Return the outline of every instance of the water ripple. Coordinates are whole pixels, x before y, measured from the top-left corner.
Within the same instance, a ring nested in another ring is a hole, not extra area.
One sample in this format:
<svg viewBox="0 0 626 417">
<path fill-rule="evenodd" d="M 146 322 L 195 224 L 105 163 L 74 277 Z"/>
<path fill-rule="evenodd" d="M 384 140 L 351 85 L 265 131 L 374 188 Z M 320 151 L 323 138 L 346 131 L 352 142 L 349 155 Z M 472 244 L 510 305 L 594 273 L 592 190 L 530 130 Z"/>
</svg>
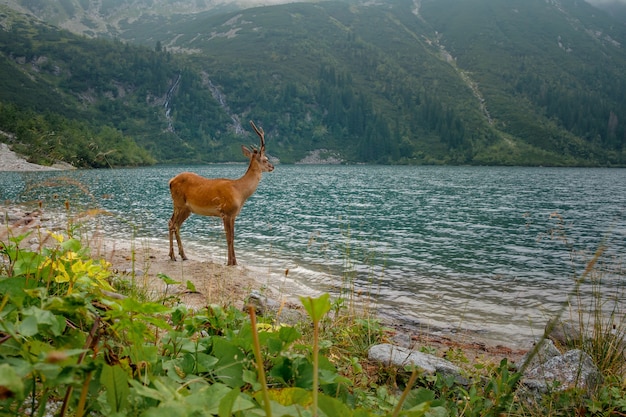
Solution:
<svg viewBox="0 0 626 417">
<path fill-rule="evenodd" d="M 337 291 L 349 281 L 356 291 L 371 294 L 381 314 L 429 326 L 474 328 L 504 343 L 523 342 L 540 333 L 547 319 L 563 305 L 588 261 L 601 244 L 607 247 L 602 259 L 606 282 L 619 293 L 618 302 L 623 303 L 624 277 L 623 266 L 626 243 L 626 169 L 563 169 L 539 168 L 334 166 L 278 166 L 275 172 L 265 175 L 256 193 L 248 200 L 237 221 L 236 243 L 239 259 L 254 269 L 276 272 L 276 280 L 289 267 L 289 280 L 298 291 Z M 239 177 L 245 170 L 245 165 L 214 165 L 198 167 L 159 167 L 102 171 L 3 173 L 0 177 L 0 199 L 18 201 L 46 200 L 59 206 L 67 199 L 77 206 L 91 207 L 95 205 L 114 214 L 103 221 L 113 234 L 129 237 L 129 233 L 166 240 L 171 204 L 166 182 L 177 173 L 188 169 L 209 177 Z M 183 225 L 183 240 L 208 249 L 220 261 L 226 257 L 221 221 L 193 216 Z M 82 191 L 60 178 L 71 178 L 87 187 Z M 592 293 L 590 284 L 581 287 L 583 297 Z"/>
</svg>

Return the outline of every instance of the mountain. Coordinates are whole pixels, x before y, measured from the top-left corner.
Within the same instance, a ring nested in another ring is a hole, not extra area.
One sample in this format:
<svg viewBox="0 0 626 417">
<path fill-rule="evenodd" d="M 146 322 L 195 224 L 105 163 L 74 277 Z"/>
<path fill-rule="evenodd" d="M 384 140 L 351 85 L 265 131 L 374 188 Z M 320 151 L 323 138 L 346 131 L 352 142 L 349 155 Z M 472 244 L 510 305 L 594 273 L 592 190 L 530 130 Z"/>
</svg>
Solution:
<svg viewBox="0 0 626 417">
<path fill-rule="evenodd" d="M 236 152 L 244 131 L 241 121 L 253 119 L 266 128 L 268 151 L 283 162 L 295 162 L 320 149 L 347 162 L 626 166 L 626 26 L 612 15 L 581 0 L 394 0 L 390 2 L 333 1 L 244 8 L 245 4 L 213 1 L 179 2 L 171 0 L 97 2 L 98 10 L 78 7 L 85 2 L 32 0 L 12 5 L 44 19 L 71 29 L 68 22 L 87 21 L 85 16 L 95 16 L 90 35 L 117 39 L 110 41 L 84 38 L 46 25 L 46 30 L 82 49 L 75 61 L 68 58 L 65 44 L 47 44 L 44 35 L 32 42 L 33 30 L 43 24 L 33 21 L 21 32 L 4 22 L 5 41 L 1 58 L 20 80 L 48 80 L 37 85 L 21 82 L 30 94 L 21 94 L 15 83 L 0 84 L 0 101 L 39 111 L 63 111 L 67 118 L 89 114 L 90 119 L 119 130 L 161 162 L 199 162 L 242 159 Z M 56 74 L 33 71 L 33 62 L 44 57 L 50 68 L 65 68 Z M 18 51 L 13 40 L 17 35 L 23 37 Z M 32 99 L 34 92 L 50 101 Z M 131 56 L 144 57 L 141 64 Z"/>
<path fill-rule="evenodd" d="M 194 151 L 185 145 L 173 131 L 170 103 L 174 88 L 180 95 L 177 100 L 179 109 L 194 106 L 202 106 L 204 110 L 219 114 L 219 107 L 208 90 L 198 88 L 199 76 L 184 68 L 184 63 L 167 53 L 117 42 L 87 38 L 64 31 L 13 11 L 0 9 L 0 129 L 0 139 L 12 145 L 15 150 L 30 157 L 32 162 L 47 163 L 62 160 L 80 167 L 90 167 L 149 164 L 157 161 L 200 161 Z M 204 123 L 209 130 L 224 125 L 227 121 L 217 116 Z M 191 116 L 186 112 L 176 118 L 183 126 Z M 234 152 L 223 159 L 231 160 Z"/>
<path fill-rule="evenodd" d="M 606 12 L 611 16 L 617 21 L 622 23 L 626 22 L 626 1 L 622 0 L 587 0 L 589 3 Z"/>
<path fill-rule="evenodd" d="M 218 13 L 237 10 L 244 6 L 245 2 L 238 3 L 232 0 L 196 0 L 192 1 L 176 0 L 107 0 L 97 1 L 63 0 L 0 0 L 0 4 L 4 4 L 17 11 L 30 15 L 48 23 L 73 32 L 89 36 L 119 37 L 125 28 L 139 20 L 145 19 L 151 20 L 160 16 L 171 16 L 177 14 L 194 14 L 200 12 L 212 11 Z"/>
</svg>

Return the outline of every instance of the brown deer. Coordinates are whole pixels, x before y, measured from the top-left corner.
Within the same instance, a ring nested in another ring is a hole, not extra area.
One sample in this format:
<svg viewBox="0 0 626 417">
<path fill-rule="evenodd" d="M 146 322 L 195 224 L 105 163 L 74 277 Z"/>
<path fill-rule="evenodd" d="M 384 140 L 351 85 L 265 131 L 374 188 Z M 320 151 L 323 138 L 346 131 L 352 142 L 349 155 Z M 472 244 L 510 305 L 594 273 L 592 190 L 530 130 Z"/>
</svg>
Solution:
<svg viewBox="0 0 626 417">
<path fill-rule="evenodd" d="M 169 255 L 172 260 L 176 260 L 173 244 L 173 238 L 175 234 L 180 256 L 183 260 L 187 259 L 183 249 L 180 234 L 180 228 L 184 221 L 193 213 L 205 216 L 221 217 L 223 221 L 228 249 L 228 260 L 227 265 L 237 265 L 234 247 L 235 220 L 245 202 L 255 191 L 261 179 L 263 172 L 273 172 L 274 167 L 265 155 L 265 149 L 264 130 L 256 127 L 254 123 L 250 121 L 251 126 L 260 138 L 260 149 L 253 148 L 252 150 L 242 145 L 243 154 L 250 159 L 249 165 L 245 174 L 240 179 L 208 179 L 194 173 L 188 172 L 180 173 L 169 181 L 169 185 L 173 203 L 173 213 L 169 222 L 169 238 L 170 248 Z"/>
</svg>

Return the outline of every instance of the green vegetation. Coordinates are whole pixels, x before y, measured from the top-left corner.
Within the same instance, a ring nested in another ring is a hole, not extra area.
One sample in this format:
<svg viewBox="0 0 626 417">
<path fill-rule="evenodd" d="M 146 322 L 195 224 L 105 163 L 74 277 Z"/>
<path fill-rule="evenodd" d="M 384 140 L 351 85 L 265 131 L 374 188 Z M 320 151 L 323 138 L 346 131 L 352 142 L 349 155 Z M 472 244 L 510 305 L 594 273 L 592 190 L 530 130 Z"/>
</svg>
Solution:
<svg viewBox="0 0 626 417">
<path fill-rule="evenodd" d="M 11 30 L 0 30 L 0 59 L 7 70 L 0 75 L 0 130 L 13 135 L 4 141 L 14 145 L 14 149 L 30 157 L 32 161 L 46 163 L 56 159 L 74 164 L 79 167 L 99 167 L 143 165 L 158 161 L 199 163 L 209 152 L 212 160 L 235 160 L 240 157 L 234 146 L 214 145 L 209 135 L 226 125 L 226 119 L 208 90 L 201 88 L 200 74 L 185 69 L 184 60 L 174 60 L 170 54 L 110 41 L 87 39 L 30 20 L 11 11 L 1 17 Z M 206 145 L 201 155 L 184 142 L 187 135 Z M 170 121 L 166 120 L 164 104 L 168 99 L 177 102 Z M 181 80 L 177 87 L 177 96 L 173 99 L 167 94 L 179 76 Z M 205 119 L 196 112 L 198 108 L 215 116 Z M 175 134 L 167 127 L 170 122 L 180 135 Z"/>
<path fill-rule="evenodd" d="M 42 416 L 49 407 L 57 407 L 57 416 L 153 416 L 167 414 L 171 416 L 213 415 L 222 416 L 517 416 L 624 415 L 626 411 L 624 352 L 615 343 L 626 331 L 621 311 L 613 309 L 609 316 L 601 316 L 589 342 L 580 346 L 592 356 L 606 380 L 592 395 L 575 390 L 553 391 L 537 402 L 528 403 L 517 396 L 516 391 L 520 377 L 505 359 L 500 364 L 480 363 L 470 366 L 462 351 L 448 351 L 447 357 L 466 369 L 469 385 L 459 385 L 453 377 L 421 375 L 416 369 L 396 369 L 367 362 L 368 346 L 386 340 L 386 331 L 376 319 L 348 307 L 346 299 L 331 300 L 328 295 L 301 298 L 305 314 L 300 324 L 286 325 L 271 316 L 258 318 L 253 307 L 246 313 L 228 305 L 211 305 L 194 312 L 166 293 L 162 298 L 148 299 L 137 283 L 114 271 L 106 261 L 91 258 L 89 249 L 76 236 L 81 226 L 71 221 L 65 233 L 52 233 L 36 229 L 40 242 L 51 236 L 53 244 L 37 248 L 24 248 L 30 234 L 15 236 L 10 233 L 0 241 L 0 414 L 10 416 Z M 598 269 L 591 261 L 583 277 Z M 606 306 L 596 305 L 595 313 L 602 315 Z M 168 285 L 175 283 L 168 276 L 159 276 Z"/>
<path fill-rule="evenodd" d="M 64 161 L 78 168 L 128 166 L 136 166 L 154 163 L 155 159 L 144 149 L 140 147 L 129 137 L 124 135 L 119 131 L 108 126 L 91 126 L 87 123 L 77 120 L 71 120 L 54 113 L 38 114 L 33 111 L 23 111 L 12 105 L 4 105 L 0 102 L 0 124 L 4 129 L 14 133 L 20 140 L 13 145 L 14 151 L 24 155 L 30 155 L 30 162 L 42 165 L 50 165 L 57 161 Z"/>
<path fill-rule="evenodd" d="M 111 29 L 111 35 L 135 44 L 81 37 L 35 21 L 5 7 L 1 8 L 0 53 L 0 104 L 13 105 L 24 118 L 32 111 L 49 119 L 51 114 L 72 128 L 61 142 L 72 148 L 85 148 L 78 137 L 101 137 L 91 158 L 84 158 L 81 165 L 98 166 L 154 163 L 196 163 L 240 160 L 238 148 L 242 140 L 232 119 L 253 119 L 268 132 L 268 151 L 285 163 L 296 162 L 312 150 L 327 149 L 348 162 L 423 164 L 477 164 L 581 166 L 626 166 L 626 82 L 622 69 L 626 67 L 626 29 L 586 2 L 547 3 L 542 0 L 421 1 L 418 9 L 412 0 L 397 0 L 378 4 L 349 1 L 297 3 L 227 12 L 148 16 L 122 21 L 123 30 Z M 77 152 L 64 152 L 61 145 L 31 146 L 36 139 L 17 133 L 14 142 L 35 161 L 60 158 L 74 163 Z M 79 15 L 81 5 L 45 7 L 41 10 L 56 9 L 56 20 Z M 97 156 L 111 151 L 134 156 L 104 163 Z M 144 152 L 135 152 L 117 143 L 134 141 Z M 8 124 L 0 123 L 1 130 L 15 134 Z M 105 132 L 116 132 L 113 144 Z M 103 16 L 109 16 L 109 8 L 103 6 Z"/>
</svg>

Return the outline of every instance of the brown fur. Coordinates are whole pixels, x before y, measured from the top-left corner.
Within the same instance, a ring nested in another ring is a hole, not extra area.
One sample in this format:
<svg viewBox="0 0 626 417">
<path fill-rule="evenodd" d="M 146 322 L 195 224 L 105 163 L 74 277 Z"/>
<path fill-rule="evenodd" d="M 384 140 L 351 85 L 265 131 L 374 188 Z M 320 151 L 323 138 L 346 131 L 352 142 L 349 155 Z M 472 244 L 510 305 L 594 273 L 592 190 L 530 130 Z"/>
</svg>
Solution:
<svg viewBox="0 0 626 417">
<path fill-rule="evenodd" d="M 193 213 L 201 215 L 221 217 L 223 221 L 228 249 L 228 265 L 237 265 L 234 248 L 235 220 L 245 202 L 255 191 L 264 172 L 271 172 L 274 168 L 265 155 L 264 133 L 262 129 L 257 129 L 253 122 L 249 122 L 260 138 L 261 142 L 260 150 L 255 149 L 251 150 L 242 145 L 243 154 L 251 160 L 245 174 L 240 179 L 208 179 L 194 173 L 188 172 L 180 173 L 169 181 L 169 185 L 173 203 L 173 213 L 169 222 L 170 259 L 176 260 L 173 244 L 173 240 L 175 236 L 180 255 L 183 260 L 187 259 L 183 249 L 180 233 L 180 228 L 186 219 Z"/>
</svg>

